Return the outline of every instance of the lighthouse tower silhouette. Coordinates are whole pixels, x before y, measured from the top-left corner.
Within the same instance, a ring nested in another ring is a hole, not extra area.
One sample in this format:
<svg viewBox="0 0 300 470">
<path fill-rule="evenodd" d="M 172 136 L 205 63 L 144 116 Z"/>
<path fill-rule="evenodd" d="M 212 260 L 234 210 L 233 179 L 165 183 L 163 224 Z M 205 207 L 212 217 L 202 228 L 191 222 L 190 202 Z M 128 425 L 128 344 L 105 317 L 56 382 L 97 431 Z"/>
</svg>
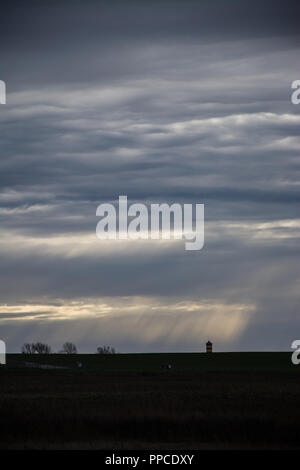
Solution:
<svg viewBox="0 0 300 470">
<path fill-rule="evenodd" d="M 208 341 L 206 344 L 206 353 L 212 353 L 212 346 L 213 346 L 212 342 Z"/>
</svg>

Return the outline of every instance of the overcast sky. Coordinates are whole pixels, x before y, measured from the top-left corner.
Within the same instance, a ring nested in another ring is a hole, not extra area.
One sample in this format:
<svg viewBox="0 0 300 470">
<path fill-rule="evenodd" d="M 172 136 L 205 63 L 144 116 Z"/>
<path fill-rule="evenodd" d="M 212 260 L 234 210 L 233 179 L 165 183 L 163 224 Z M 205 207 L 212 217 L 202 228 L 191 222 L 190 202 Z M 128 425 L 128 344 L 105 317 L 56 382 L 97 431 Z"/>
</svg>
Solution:
<svg viewBox="0 0 300 470">
<path fill-rule="evenodd" d="M 299 156 L 300 105 L 291 104 L 291 83 L 300 77 L 300 6 L 298 1 L 203 0 L 199 1 L 29 1 L 10 1 L 2 8 L 0 29 L 1 59 L 0 77 L 7 85 L 7 105 L 0 105 L 0 337 L 6 341 L 8 350 L 18 352 L 22 343 L 40 340 L 51 344 L 56 351 L 65 340 L 75 341 L 80 352 L 94 352 L 99 345 L 110 344 L 121 352 L 180 351 L 202 351 L 209 338 L 217 350 L 289 350 L 292 341 L 300 337 L 299 286 L 300 173 Z M 96 207 L 103 202 L 116 201 L 119 195 L 128 195 L 129 203 L 205 203 L 205 245 L 201 251 L 185 251 L 182 241 L 101 241 L 96 238 Z"/>
</svg>

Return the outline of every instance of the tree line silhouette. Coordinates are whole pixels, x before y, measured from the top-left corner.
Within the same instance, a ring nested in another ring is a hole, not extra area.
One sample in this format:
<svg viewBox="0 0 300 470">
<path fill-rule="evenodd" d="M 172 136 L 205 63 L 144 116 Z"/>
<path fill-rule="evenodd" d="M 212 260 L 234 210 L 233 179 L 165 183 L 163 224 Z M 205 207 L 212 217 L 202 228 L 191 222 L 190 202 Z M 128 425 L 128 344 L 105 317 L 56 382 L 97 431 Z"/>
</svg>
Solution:
<svg viewBox="0 0 300 470">
<path fill-rule="evenodd" d="M 30 343 L 24 343 L 21 349 L 22 354 L 50 354 L 54 353 L 50 345 L 40 342 L 34 342 Z M 63 348 L 57 352 L 60 354 L 78 354 L 77 348 L 75 344 L 71 342 L 65 342 L 62 347 Z M 96 354 L 116 354 L 117 352 L 115 348 L 110 346 L 104 346 L 106 345 L 97 347 Z"/>
</svg>

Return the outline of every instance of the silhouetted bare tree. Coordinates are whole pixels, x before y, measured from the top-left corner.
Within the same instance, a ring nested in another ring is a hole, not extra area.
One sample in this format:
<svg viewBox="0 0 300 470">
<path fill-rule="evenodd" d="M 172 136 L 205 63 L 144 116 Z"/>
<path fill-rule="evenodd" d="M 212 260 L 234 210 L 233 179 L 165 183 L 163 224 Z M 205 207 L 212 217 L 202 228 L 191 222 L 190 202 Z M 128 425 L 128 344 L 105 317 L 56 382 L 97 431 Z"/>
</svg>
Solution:
<svg viewBox="0 0 300 470">
<path fill-rule="evenodd" d="M 34 354 L 35 352 L 34 343 L 24 343 L 21 349 L 21 352 L 24 354 Z"/>
<path fill-rule="evenodd" d="M 97 353 L 100 354 L 116 354 L 116 351 L 114 347 L 108 346 L 101 346 L 103 347 L 98 347 L 97 349 Z"/>
<path fill-rule="evenodd" d="M 21 349 L 21 352 L 24 354 L 34 354 L 36 353 L 41 354 L 51 354 L 51 348 L 49 345 L 39 342 L 35 342 L 37 343 L 24 343 Z"/>
<path fill-rule="evenodd" d="M 35 343 L 35 349 L 36 353 L 41 354 L 51 354 L 51 346 L 48 345 L 40 342 L 36 342 L 38 343 Z"/>
<path fill-rule="evenodd" d="M 61 353 L 70 354 L 77 354 L 77 349 L 75 344 L 71 342 L 65 342 L 62 347 L 62 349 Z"/>
</svg>

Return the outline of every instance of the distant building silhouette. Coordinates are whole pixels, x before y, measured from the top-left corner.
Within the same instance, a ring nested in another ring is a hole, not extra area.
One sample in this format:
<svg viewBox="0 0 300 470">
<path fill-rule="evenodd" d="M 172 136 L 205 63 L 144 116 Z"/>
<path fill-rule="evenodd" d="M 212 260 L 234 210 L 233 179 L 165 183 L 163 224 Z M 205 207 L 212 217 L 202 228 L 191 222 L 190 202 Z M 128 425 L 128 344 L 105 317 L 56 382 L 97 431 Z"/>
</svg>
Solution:
<svg viewBox="0 0 300 470">
<path fill-rule="evenodd" d="M 209 341 L 206 343 L 206 353 L 212 353 L 212 348 L 213 344 Z"/>
</svg>

